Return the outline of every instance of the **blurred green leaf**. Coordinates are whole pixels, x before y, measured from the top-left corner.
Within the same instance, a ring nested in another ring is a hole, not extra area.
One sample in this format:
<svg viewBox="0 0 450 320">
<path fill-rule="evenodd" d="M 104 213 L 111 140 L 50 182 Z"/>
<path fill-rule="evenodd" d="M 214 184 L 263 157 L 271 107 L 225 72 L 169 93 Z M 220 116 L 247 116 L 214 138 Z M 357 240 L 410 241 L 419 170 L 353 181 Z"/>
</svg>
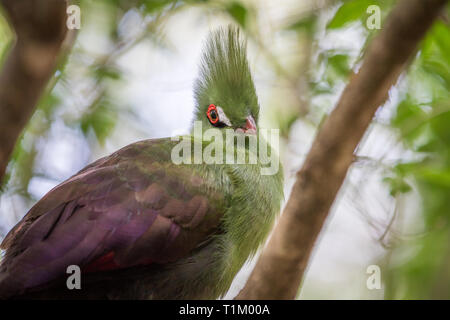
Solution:
<svg viewBox="0 0 450 320">
<path fill-rule="evenodd" d="M 450 191 L 450 170 L 446 169 L 442 170 L 442 168 L 424 167 L 417 171 L 417 173 L 419 177 L 422 181 L 426 181 L 428 183 L 445 188 Z"/>
<path fill-rule="evenodd" d="M 305 17 L 303 17 L 287 27 L 288 30 L 292 30 L 305 32 L 310 35 L 314 33 L 316 29 L 317 25 L 317 15 L 313 14 L 314 15 L 309 15 Z"/>
<path fill-rule="evenodd" d="M 347 76 L 350 70 L 349 59 L 348 55 L 341 54 L 337 54 L 328 58 L 328 62 L 329 66 L 330 67 L 340 76 Z"/>
<path fill-rule="evenodd" d="M 434 42 L 436 46 L 440 52 L 443 57 L 449 57 L 450 53 L 450 28 L 445 23 L 441 21 L 437 21 L 433 26 L 428 36 L 428 41 L 430 42 Z"/>
<path fill-rule="evenodd" d="M 248 10 L 239 2 L 235 1 L 232 1 L 226 8 L 226 10 L 231 17 L 240 25 L 244 28 L 246 27 L 247 21 Z"/>
<path fill-rule="evenodd" d="M 319 82 L 320 88 L 319 87 L 314 90 L 315 93 L 326 92 L 332 89 L 338 82 L 342 82 L 346 79 L 350 72 L 351 68 L 350 69 L 349 57 L 347 54 L 337 53 L 333 50 L 329 50 L 322 53 L 319 57 L 320 64 L 323 66 L 324 73 L 320 78 L 326 82 L 326 87 L 324 87 L 324 83 Z"/>
<path fill-rule="evenodd" d="M 450 146 L 450 110 L 448 111 L 440 114 L 431 118 L 430 121 L 431 128 L 438 138 L 440 138 L 442 143 L 446 144 L 449 148 Z"/>
<path fill-rule="evenodd" d="M 99 80 L 107 78 L 114 80 L 117 80 L 121 78 L 122 72 L 118 69 L 112 66 L 106 65 L 100 65 L 100 66 L 93 68 L 92 72 L 93 71 L 95 78 Z"/>
<path fill-rule="evenodd" d="M 297 113 L 292 112 L 288 114 L 283 116 L 282 113 L 277 113 L 276 117 L 277 123 L 277 125 L 280 131 L 281 136 L 284 137 L 289 137 L 290 130 L 293 124 L 295 123 L 299 116 Z"/>
<path fill-rule="evenodd" d="M 61 104 L 61 98 L 52 92 L 50 92 L 50 93 L 43 97 L 41 101 L 39 103 L 39 110 L 42 110 L 48 119 L 50 119 L 51 115 L 52 115 L 54 110 Z"/>
<path fill-rule="evenodd" d="M 103 144 L 105 140 L 114 128 L 116 123 L 117 118 L 117 114 L 113 106 L 105 99 L 101 99 L 94 107 L 93 105 L 92 111 L 82 117 L 81 122 L 81 127 L 82 131 L 86 134 L 88 133 L 89 129 L 93 129 L 99 142 Z"/>
<path fill-rule="evenodd" d="M 393 197 L 400 193 L 406 193 L 410 191 L 411 190 L 411 186 L 405 182 L 403 178 L 399 177 L 387 177 L 382 180 L 390 186 L 390 193 Z"/>
<path fill-rule="evenodd" d="M 149 13 L 153 13 L 165 7 L 167 5 L 175 2 L 177 1 L 171 0 L 143 0 L 141 1 L 144 7 L 144 12 Z"/>
<path fill-rule="evenodd" d="M 396 114 L 392 120 L 392 125 L 400 130 L 404 144 L 416 152 L 427 152 L 422 160 L 398 165 L 396 171 L 400 177 L 408 176 L 414 179 L 420 194 L 425 232 L 423 236 L 414 238 L 406 247 L 416 249 L 413 254 L 400 265 L 392 266 L 387 284 L 386 298 L 409 299 L 450 299 L 450 149 L 450 67 L 448 61 L 450 54 L 450 32 L 448 26 L 437 20 L 421 44 L 418 56 L 408 71 L 406 92 L 404 99 L 398 104 Z M 399 184 L 395 179 L 389 182 L 395 187 Z"/>
<path fill-rule="evenodd" d="M 0 66 L 2 66 L 3 62 L 7 55 L 6 55 L 9 51 L 14 42 L 12 33 L 5 18 L 1 13 L 1 10 L 0 12 Z"/>
<path fill-rule="evenodd" d="M 368 19 L 370 15 L 367 11 L 367 8 L 372 5 L 377 5 L 380 9 L 381 17 L 381 21 L 385 21 L 384 20 L 391 10 L 392 6 L 395 4 L 396 0 L 345 0 L 328 24 L 326 29 L 338 29 L 343 27 L 352 22 L 358 21 L 359 20 L 364 22 Z"/>
<path fill-rule="evenodd" d="M 395 117 L 392 120 L 392 124 L 397 127 L 401 127 L 405 125 L 405 123 L 414 122 L 416 123 L 423 120 L 426 116 L 425 112 L 416 104 L 409 98 L 403 100 L 398 104 Z"/>
<path fill-rule="evenodd" d="M 326 29 L 337 29 L 342 27 L 351 22 L 353 22 L 366 17 L 366 11 L 368 6 L 374 4 L 374 0 L 349 0 L 342 4 L 339 8 L 334 16 L 328 24 Z"/>
<path fill-rule="evenodd" d="M 420 59 L 423 69 L 434 76 L 439 78 L 443 85 L 448 90 L 450 90 L 450 65 L 448 62 L 450 55 L 450 28 L 440 21 L 438 21 L 433 26 L 431 30 L 424 40 L 422 47 Z"/>
</svg>

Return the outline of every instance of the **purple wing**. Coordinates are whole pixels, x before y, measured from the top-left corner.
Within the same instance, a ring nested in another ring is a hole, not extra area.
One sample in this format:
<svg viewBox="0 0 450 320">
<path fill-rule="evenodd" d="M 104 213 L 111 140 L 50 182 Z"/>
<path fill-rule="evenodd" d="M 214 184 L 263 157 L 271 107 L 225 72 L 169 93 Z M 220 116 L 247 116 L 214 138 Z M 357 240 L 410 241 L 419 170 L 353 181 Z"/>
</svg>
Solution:
<svg viewBox="0 0 450 320">
<path fill-rule="evenodd" d="M 32 208 L 29 212 L 10 232 L 2 243 L 6 253 L 0 267 L 0 296 L 19 294 L 47 283 L 66 274 L 66 268 L 70 265 L 79 265 L 83 272 L 93 272 L 155 263 L 162 264 L 185 257 L 216 231 L 226 206 L 223 194 L 216 189 L 216 183 L 199 174 L 194 168 L 174 165 L 170 160 L 170 140 L 162 139 L 138 142 L 94 163 L 52 190 Z"/>
</svg>

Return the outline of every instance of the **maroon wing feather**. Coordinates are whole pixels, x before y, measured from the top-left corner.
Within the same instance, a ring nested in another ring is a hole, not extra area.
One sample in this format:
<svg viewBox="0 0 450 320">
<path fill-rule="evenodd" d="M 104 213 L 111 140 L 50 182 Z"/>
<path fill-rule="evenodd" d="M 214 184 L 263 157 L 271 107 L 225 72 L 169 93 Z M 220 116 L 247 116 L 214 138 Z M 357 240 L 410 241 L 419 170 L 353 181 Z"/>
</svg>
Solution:
<svg viewBox="0 0 450 320">
<path fill-rule="evenodd" d="M 65 275 L 68 265 L 79 265 L 84 273 L 154 263 L 165 263 L 184 257 L 216 231 L 223 213 L 225 196 L 214 187 L 214 181 L 210 181 L 195 171 L 194 167 L 176 166 L 170 162 L 170 139 L 143 141 L 130 145 L 110 156 L 97 161 L 51 191 L 32 208 L 29 212 L 9 233 L 1 245 L 7 251 L 0 266 L 0 296 L 19 294 Z"/>
</svg>

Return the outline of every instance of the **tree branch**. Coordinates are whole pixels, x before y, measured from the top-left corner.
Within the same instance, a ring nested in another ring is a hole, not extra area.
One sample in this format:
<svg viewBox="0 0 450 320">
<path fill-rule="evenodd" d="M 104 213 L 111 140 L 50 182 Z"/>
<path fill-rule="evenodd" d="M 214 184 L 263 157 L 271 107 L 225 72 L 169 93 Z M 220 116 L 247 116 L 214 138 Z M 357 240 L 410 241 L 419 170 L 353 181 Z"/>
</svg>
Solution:
<svg viewBox="0 0 450 320">
<path fill-rule="evenodd" d="M 409 59 L 414 53 L 418 43 L 440 13 L 447 0 L 401 0 L 391 13 L 382 30 L 372 42 L 365 55 L 364 62 L 358 73 L 352 76 L 337 105 L 318 133 L 302 168 L 297 174 L 297 179 L 292 189 L 290 197 L 271 238 L 259 259 L 248 281 L 236 299 L 293 299 L 296 295 L 314 245 L 335 198 L 345 178 L 348 169 L 352 162 L 354 151 L 372 119 L 378 107 L 382 105 L 387 98 L 389 89 L 394 85 Z"/>
<path fill-rule="evenodd" d="M 1 130 L 0 139 L 0 182 L 3 177 L 10 157 L 18 138 L 34 112 L 37 103 L 54 71 L 62 45 L 64 39 L 67 32 L 66 23 L 66 10 L 67 2 L 63 0 L 0 0 L 0 2 L 8 16 L 10 23 L 16 34 L 16 43 L 7 58 L 0 73 L 0 126 Z"/>
</svg>

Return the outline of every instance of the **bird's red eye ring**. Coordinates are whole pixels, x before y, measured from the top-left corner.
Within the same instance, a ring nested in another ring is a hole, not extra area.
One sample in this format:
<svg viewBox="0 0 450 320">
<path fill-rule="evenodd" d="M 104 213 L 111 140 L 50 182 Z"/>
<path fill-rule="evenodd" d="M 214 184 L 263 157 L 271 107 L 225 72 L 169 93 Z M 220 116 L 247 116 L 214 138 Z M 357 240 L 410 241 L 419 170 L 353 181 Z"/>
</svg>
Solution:
<svg viewBox="0 0 450 320">
<path fill-rule="evenodd" d="M 214 104 L 210 104 L 207 111 L 207 116 L 211 124 L 217 124 L 219 120 L 219 117 L 216 106 Z"/>
</svg>

